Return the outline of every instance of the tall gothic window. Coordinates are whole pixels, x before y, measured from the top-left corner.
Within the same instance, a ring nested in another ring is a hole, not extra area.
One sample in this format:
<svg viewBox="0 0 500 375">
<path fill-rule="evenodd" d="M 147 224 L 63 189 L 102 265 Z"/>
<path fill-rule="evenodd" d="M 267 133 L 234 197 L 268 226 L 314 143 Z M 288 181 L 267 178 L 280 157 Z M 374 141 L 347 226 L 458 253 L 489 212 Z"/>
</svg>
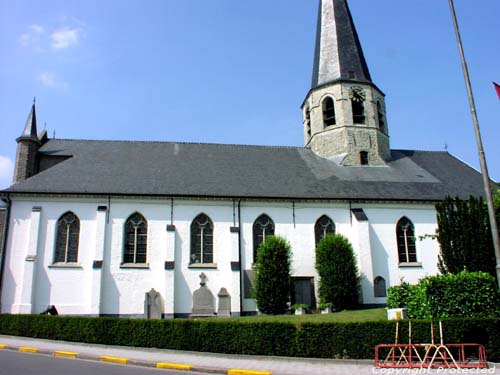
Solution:
<svg viewBox="0 0 500 375">
<path fill-rule="evenodd" d="M 324 127 L 330 126 L 336 124 L 335 111 L 334 101 L 332 97 L 327 96 L 322 102 L 323 116 Z"/>
<path fill-rule="evenodd" d="M 80 230 L 80 222 L 77 216 L 72 212 L 67 212 L 59 218 L 57 223 L 56 244 L 54 262 L 57 263 L 76 263 L 78 260 L 79 234 Z"/>
<path fill-rule="evenodd" d="M 364 91 L 360 88 L 353 88 L 351 92 L 351 101 L 353 120 L 353 124 L 365 124 L 365 110 L 364 106 L 365 96 Z"/>
<path fill-rule="evenodd" d="M 397 234 L 397 241 L 398 249 L 399 263 L 406 263 L 417 262 L 417 257 L 415 241 L 415 237 L 414 226 L 408 218 L 404 217 L 398 221 L 396 230 Z"/>
<path fill-rule="evenodd" d="M 254 258 L 254 262 L 256 262 L 258 249 L 261 244 L 265 242 L 266 237 L 274 235 L 275 226 L 273 221 L 270 217 L 265 214 L 260 215 L 255 221 L 253 225 L 253 242 Z"/>
<path fill-rule="evenodd" d="M 379 129 L 383 132 L 385 132 L 385 126 L 384 115 L 380 101 L 377 101 L 377 109 L 378 119 Z"/>
<path fill-rule="evenodd" d="M 125 224 L 125 235 L 124 252 L 123 263 L 146 263 L 147 253 L 147 228 L 148 226 L 147 221 L 140 213 L 133 213 L 127 220 Z"/>
<path fill-rule="evenodd" d="M 333 221 L 327 216 L 323 215 L 316 221 L 315 226 L 315 241 L 316 245 L 320 242 L 322 238 L 328 234 L 335 234 L 335 225 Z"/>
<path fill-rule="evenodd" d="M 194 219 L 191 225 L 191 247 L 190 264 L 198 264 L 202 263 L 206 264 L 213 263 L 213 224 L 211 220 L 207 215 L 202 213 Z"/>
</svg>

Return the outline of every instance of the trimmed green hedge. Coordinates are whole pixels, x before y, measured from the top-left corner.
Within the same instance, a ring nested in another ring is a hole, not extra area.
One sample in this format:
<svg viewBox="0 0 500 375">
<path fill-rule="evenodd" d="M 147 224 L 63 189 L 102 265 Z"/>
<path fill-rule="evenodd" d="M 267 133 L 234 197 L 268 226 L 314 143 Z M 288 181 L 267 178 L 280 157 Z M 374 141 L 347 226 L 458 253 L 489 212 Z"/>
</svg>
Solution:
<svg viewBox="0 0 500 375">
<path fill-rule="evenodd" d="M 145 347 L 235 354 L 268 355 L 298 357 L 374 359 L 374 348 L 377 344 L 394 342 L 395 323 L 387 321 L 356 323 L 305 323 L 297 324 L 281 322 L 266 323 L 248 322 L 237 320 L 151 320 L 28 315 L 0 315 L 0 334 L 100 344 Z M 500 319 L 451 319 L 444 321 L 444 336 L 447 343 L 473 342 L 485 345 L 489 360 L 500 362 Z M 416 321 L 413 325 L 413 342 L 430 343 L 430 322 Z M 408 342 L 408 324 L 401 322 L 400 342 Z M 435 321 L 435 332 L 440 332 Z"/>
<path fill-rule="evenodd" d="M 417 285 L 413 285 L 403 282 L 398 286 L 389 288 L 387 304 L 389 308 L 405 307 L 411 319 L 449 318 L 453 317 L 460 318 L 500 318 L 500 294 L 494 277 L 487 273 L 463 271 L 457 274 L 451 274 L 431 276 L 421 279 Z"/>
</svg>

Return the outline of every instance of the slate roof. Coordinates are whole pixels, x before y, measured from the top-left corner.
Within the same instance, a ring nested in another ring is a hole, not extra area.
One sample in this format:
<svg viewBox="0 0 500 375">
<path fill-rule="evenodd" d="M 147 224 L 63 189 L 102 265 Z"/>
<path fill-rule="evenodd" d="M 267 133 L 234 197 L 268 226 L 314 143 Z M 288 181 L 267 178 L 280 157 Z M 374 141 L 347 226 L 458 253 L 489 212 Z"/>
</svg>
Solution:
<svg viewBox="0 0 500 375">
<path fill-rule="evenodd" d="M 344 80 L 367 83 L 372 83 L 370 73 L 364 56 L 359 38 L 346 0 L 320 0 L 317 28 L 316 43 L 314 59 L 312 83 L 312 89 L 322 85 L 340 80 Z"/>
<path fill-rule="evenodd" d="M 227 197 L 293 199 L 375 200 L 433 201 L 442 199 L 448 195 L 465 197 L 483 194 L 481 174 L 446 152 L 392 150 L 392 159 L 384 166 L 361 166 L 352 167 L 340 166 L 331 160 L 319 157 L 308 148 L 160 142 L 69 140 L 51 139 L 40 148 L 42 171 L 27 180 L 18 183 L 3 191 L 13 193 L 101 194 L 206 197 Z"/>
</svg>

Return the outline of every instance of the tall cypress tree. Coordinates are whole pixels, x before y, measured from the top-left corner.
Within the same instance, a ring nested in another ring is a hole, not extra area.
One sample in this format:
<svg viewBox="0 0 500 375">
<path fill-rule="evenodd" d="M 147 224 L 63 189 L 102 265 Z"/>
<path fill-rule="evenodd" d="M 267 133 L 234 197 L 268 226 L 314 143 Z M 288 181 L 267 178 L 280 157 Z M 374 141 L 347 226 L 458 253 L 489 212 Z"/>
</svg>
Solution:
<svg viewBox="0 0 500 375">
<path fill-rule="evenodd" d="M 496 275 L 495 268 L 496 264 L 487 207 L 483 199 L 471 197 L 467 200 L 453 199 L 449 197 L 436 205 L 438 227 L 437 236 L 441 249 L 439 257 L 439 268 L 441 272 L 456 274 L 464 270 L 472 271 L 481 271 Z"/>
</svg>

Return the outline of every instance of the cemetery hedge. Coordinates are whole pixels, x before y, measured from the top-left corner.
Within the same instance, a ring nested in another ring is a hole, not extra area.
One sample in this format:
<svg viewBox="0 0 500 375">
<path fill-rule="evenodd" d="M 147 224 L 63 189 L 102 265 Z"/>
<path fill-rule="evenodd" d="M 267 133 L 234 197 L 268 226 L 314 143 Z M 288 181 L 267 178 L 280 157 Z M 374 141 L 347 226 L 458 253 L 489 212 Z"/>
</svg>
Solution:
<svg viewBox="0 0 500 375">
<path fill-rule="evenodd" d="M 134 319 L 71 317 L 59 316 L 27 315 L 0 315 L 0 334 L 69 341 L 111 345 L 132 346 L 236 354 L 329 358 L 374 359 L 374 348 L 377 344 L 394 342 L 395 323 L 388 321 L 341 323 L 332 323 L 248 322 L 231 319 L 150 320 Z M 444 321 L 444 338 L 447 343 L 471 342 L 484 344 L 490 361 L 500 361 L 500 319 L 450 319 Z M 413 321 L 413 343 L 421 342 L 426 343 L 431 342 L 429 321 Z M 403 321 L 400 332 L 400 342 L 408 342 L 408 325 Z M 440 332 L 435 321 L 435 332 Z"/>
</svg>

